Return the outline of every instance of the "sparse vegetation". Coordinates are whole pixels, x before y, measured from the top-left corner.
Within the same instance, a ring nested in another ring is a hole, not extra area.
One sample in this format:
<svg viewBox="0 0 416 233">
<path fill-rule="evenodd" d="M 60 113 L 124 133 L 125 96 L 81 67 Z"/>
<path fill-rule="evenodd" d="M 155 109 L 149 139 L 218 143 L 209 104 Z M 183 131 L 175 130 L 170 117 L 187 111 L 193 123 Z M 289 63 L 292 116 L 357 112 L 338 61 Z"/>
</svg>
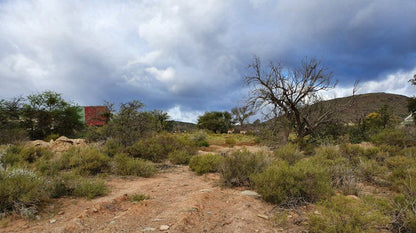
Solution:
<svg viewBox="0 0 416 233">
<path fill-rule="evenodd" d="M 215 172 L 219 171 L 221 163 L 222 163 L 223 159 L 223 157 L 217 154 L 205 154 L 203 155 L 195 156 L 191 158 L 189 165 L 189 166 L 191 170 L 196 172 L 196 174 L 200 175 L 211 172 Z"/>
<path fill-rule="evenodd" d="M 252 153 L 246 150 L 240 150 L 242 151 L 237 151 L 230 155 L 224 158 L 220 168 L 220 172 L 225 185 L 228 186 L 249 186 L 253 183 L 249 178 L 254 174 L 262 172 L 269 164 L 271 159 L 269 157 L 265 152 Z"/>
<path fill-rule="evenodd" d="M 305 202 L 315 202 L 329 197 L 333 192 L 331 186 L 330 176 L 326 170 L 321 167 L 314 166 L 306 161 L 300 161 L 294 165 L 290 165 L 286 162 L 280 162 L 271 166 L 260 173 L 255 174 L 251 177 L 258 191 L 266 201 L 285 206 L 289 206 L 298 205 Z"/>
</svg>

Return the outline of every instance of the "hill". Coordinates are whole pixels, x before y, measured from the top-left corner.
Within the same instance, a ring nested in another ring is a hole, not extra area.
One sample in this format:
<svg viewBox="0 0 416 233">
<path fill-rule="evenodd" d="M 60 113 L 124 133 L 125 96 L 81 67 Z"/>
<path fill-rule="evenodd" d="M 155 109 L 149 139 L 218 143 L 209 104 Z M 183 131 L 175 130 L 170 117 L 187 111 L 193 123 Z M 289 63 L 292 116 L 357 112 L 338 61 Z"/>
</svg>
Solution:
<svg viewBox="0 0 416 233">
<path fill-rule="evenodd" d="M 406 96 L 394 94 L 384 93 L 366 93 L 368 94 L 363 94 L 341 98 L 338 98 L 326 101 L 328 103 L 332 105 L 339 111 L 339 115 L 344 122 L 355 122 L 363 118 L 367 115 L 372 112 L 377 112 L 382 106 L 386 105 L 391 113 L 397 116 L 401 119 L 403 119 L 409 115 L 409 112 L 407 107 L 408 101 L 410 98 Z M 346 108 L 345 107 L 348 103 L 353 103 Z"/>
</svg>

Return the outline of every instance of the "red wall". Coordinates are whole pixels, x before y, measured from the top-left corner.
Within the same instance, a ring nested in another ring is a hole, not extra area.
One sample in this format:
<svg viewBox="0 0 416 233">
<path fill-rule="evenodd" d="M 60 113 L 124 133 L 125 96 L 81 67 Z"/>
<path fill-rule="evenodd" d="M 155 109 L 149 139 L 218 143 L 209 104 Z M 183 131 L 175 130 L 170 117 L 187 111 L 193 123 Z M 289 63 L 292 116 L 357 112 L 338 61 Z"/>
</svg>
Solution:
<svg viewBox="0 0 416 233">
<path fill-rule="evenodd" d="M 102 115 L 107 112 L 108 112 L 107 108 L 104 106 L 86 106 L 85 108 L 84 106 L 85 112 L 85 121 L 87 125 L 100 126 L 104 125 L 106 121 L 106 118 Z"/>
</svg>

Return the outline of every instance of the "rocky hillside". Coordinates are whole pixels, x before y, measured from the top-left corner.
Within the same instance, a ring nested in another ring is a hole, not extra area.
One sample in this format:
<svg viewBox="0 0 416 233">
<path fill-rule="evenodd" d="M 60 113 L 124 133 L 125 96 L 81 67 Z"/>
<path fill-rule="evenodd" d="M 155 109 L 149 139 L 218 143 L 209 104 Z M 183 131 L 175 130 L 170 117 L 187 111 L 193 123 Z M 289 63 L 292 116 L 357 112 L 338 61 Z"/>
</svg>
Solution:
<svg viewBox="0 0 416 233">
<path fill-rule="evenodd" d="M 368 114 L 372 112 L 376 112 L 384 105 L 388 106 L 388 110 L 393 114 L 403 119 L 410 114 L 407 108 L 409 97 L 401 95 L 385 93 L 368 93 L 359 95 L 329 100 L 328 103 L 333 104 L 335 108 L 339 109 L 340 113 L 339 115 L 344 122 L 355 122 L 360 119 L 364 118 Z"/>
</svg>

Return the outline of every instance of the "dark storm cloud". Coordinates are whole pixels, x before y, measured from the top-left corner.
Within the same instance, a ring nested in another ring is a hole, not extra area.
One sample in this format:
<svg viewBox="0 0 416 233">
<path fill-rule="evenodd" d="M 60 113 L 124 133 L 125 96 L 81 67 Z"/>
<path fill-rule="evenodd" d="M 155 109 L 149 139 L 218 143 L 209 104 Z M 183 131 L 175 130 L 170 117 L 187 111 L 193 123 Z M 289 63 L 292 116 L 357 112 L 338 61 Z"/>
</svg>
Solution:
<svg viewBox="0 0 416 233">
<path fill-rule="evenodd" d="M 185 0 L 148 1 L 86 1 L 29 0 L 0 2 L 0 83 L 1 99 L 48 89 L 62 93 L 68 98 L 82 105 L 101 104 L 105 99 L 116 103 L 137 99 L 143 101 L 149 109 L 162 109 L 168 111 L 175 119 L 192 120 L 206 110 L 228 110 L 240 103 L 247 93 L 242 80 L 254 55 L 261 57 L 265 61 L 279 61 L 289 66 L 295 66 L 304 56 L 320 58 L 334 73 L 340 84 L 336 95 L 346 95 L 354 80 L 361 79 L 364 91 L 387 91 L 410 95 L 415 92 L 407 83 L 408 76 L 416 71 L 416 2 L 412 0 L 366 0 L 338 1 L 320 0 L 274 1 L 262 0 L 232 1 L 210 0 L 202 2 Z"/>
</svg>

